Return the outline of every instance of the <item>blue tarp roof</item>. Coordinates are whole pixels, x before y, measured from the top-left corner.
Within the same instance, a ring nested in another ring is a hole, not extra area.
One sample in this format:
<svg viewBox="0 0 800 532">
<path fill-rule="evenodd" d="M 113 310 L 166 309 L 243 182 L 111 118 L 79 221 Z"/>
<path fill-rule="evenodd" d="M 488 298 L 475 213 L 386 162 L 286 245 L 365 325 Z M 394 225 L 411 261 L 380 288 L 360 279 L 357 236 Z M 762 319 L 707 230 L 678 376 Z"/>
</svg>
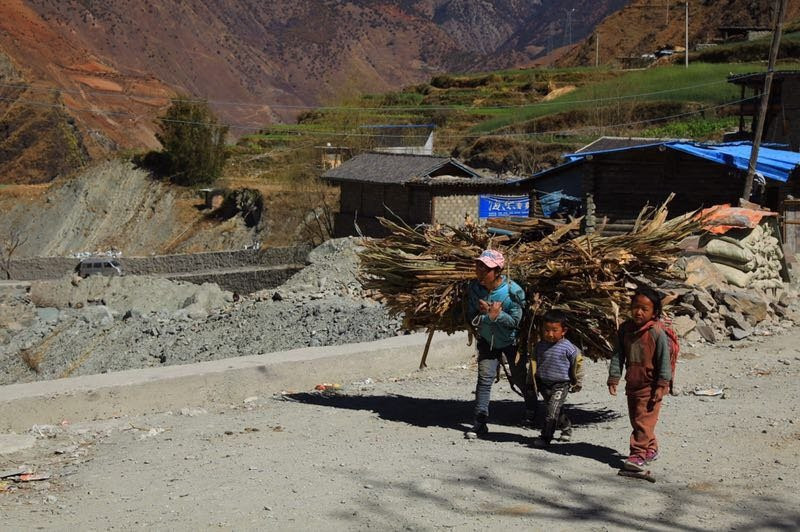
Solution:
<svg viewBox="0 0 800 532">
<path fill-rule="evenodd" d="M 568 164 L 578 162 L 592 155 L 648 148 L 657 145 L 683 152 L 721 164 L 747 171 L 752 147 L 751 142 L 741 142 L 717 144 L 709 144 L 678 142 L 666 142 L 660 143 L 601 151 L 576 153 L 567 155 Z M 800 163 L 800 153 L 778 149 L 769 145 L 762 146 L 759 151 L 756 169 L 757 173 L 766 178 L 783 182 L 788 181 L 789 176 Z"/>
</svg>

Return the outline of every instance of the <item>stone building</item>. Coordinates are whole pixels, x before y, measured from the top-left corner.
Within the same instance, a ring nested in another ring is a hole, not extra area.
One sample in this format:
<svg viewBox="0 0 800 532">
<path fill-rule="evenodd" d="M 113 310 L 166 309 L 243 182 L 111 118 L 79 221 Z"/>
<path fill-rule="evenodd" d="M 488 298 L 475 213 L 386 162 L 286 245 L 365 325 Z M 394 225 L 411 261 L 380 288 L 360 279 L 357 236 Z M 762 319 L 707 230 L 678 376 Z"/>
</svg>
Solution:
<svg viewBox="0 0 800 532">
<path fill-rule="evenodd" d="M 322 175 L 322 179 L 340 187 L 340 208 L 334 223 L 336 237 L 360 234 L 367 236 L 385 236 L 387 232 L 379 223 L 378 218 L 400 219 L 410 225 L 437 223 L 462 225 L 466 215 L 478 220 L 481 196 L 519 194 L 523 189 L 502 179 L 482 176 L 475 170 L 449 157 L 422 155 L 368 152 L 358 155 Z"/>
</svg>

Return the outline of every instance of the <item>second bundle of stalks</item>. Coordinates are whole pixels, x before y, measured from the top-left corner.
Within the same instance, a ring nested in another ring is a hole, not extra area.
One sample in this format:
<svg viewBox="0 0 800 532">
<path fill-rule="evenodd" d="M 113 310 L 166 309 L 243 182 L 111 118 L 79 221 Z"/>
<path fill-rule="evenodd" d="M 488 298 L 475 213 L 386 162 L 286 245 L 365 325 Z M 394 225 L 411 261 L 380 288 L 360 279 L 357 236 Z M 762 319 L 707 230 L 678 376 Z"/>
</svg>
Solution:
<svg viewBox="0 0 800 532">
<path fill-rule="evenodd" d="M 404 315 L 406 328 L 450 333 L 469 328 L 464 312 L 467 283 L 474 278 L 474 260 L 482 250 L 491 247 L 502 251 L 507 259 L 505 274 L 524 287 L 529 305 L 522 334 L 523 348 L 535 340 L 537 320 L 548 308 L 560 309 L 568 315 L 572 338 L 583 346 L 584 354 L 594 360 L 611 357 L 613 339 L 620 321 L 620 309 L 627 306 L 631 290 L 639 283 L 659 284 L 676 276 L 671 267 L 679 251 L 678 244 L 688 236 L 702 229 L 702 220 L 692 215 L 667 220 L 666 203 L 657 209 L 643 209 L 631 233 L 617 236 L 575 235 L 579 220 L 557 228 L 549 235 L 537 241 L 497 242 L 485 228 L 469 223 L 463 228 L 433 226 L 418 230 L 386 220 L 381 222 L 393 233 L 388 237 L 367 242 L 360 256 L 362 282 L 365 288 L 376 291 L 392 313 Z"/>
</svg>

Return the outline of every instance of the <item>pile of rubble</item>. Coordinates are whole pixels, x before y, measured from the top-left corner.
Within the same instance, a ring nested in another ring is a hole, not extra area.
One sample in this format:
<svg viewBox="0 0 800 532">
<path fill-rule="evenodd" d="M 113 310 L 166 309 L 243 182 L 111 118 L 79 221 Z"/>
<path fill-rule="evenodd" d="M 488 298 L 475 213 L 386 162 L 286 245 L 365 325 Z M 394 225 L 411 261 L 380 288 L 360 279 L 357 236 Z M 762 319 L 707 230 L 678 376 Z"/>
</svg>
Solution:
<svg viewBox="0 0 800 532">
<path fill-rule="evenodd" d="M 147 276 L 106 276 L 94 275 L 84 279 L 75 274 L 55 281 L 40 281 L 32 283 L 30 293 L 31 302 L 38 308 L 53 308 L 57 310 L 105 307 L 105 311 L 110 315 L 120 317 L 153 313 L 169 314 L 179 319 L 187 315 L 195 319 L 202 319 L 209 313 L 227 306 L 233 302 L 233 293 L 221 290 L 217 284 L 207 283 L 199 285 L 188 282 L 175 281 L 164 278 Z"/>
<path fill-rule="evenodd" d="M 310 252 L 307 266 L 294 275 L 279 288 L 260 291 L 250 295 L 252 299 L 259 301 L 270 300 L 279 301 L 284 300 L 297 302 L 324 299 L 330 297 L 366 298 L 367 296 L 357 278 L 359 261 L 358 254 L 362 248 L 360 239 L 352 237 L 328 240 Z"/>
<path fill-rule="evenodd" d="M 781 282 L 781 288 L 763 290 L 756 288 L 740 288 L 726 282 L 724 274 L 704 255 L 680 258 L 677 265 L 685 270 L 687 279 L 684 286 L 663 287 L 664 291 L 672 300 L 668 308 L 673 317 L 673 327 L 679 335 L 690 341 L 704 341 L 712 343 L 725 339 L 740 340 L 752 335 L 768 335 L 782 332 L 800 322 L 800 303 L 797 291 Z"/>
<path fill-rule="evenodd" d="M 372 341 L 404 333 L 401 320 L 388 314 L 384 306 L 364 296 L 356 277 L 358 239 L 342 239 L 329 242 L 312 252 L 310 265 L 278 288 L 238 299 L 213 284 L 197 285 L 148 276 L 65 278 L 56 282 L 34 283 L 29 294 L 23 289 L 0 289 L 0 384 L 83 375 L 163 365 L 182 364 L 240 356 L 255 355 L 298 348 Z"/>
</svg>

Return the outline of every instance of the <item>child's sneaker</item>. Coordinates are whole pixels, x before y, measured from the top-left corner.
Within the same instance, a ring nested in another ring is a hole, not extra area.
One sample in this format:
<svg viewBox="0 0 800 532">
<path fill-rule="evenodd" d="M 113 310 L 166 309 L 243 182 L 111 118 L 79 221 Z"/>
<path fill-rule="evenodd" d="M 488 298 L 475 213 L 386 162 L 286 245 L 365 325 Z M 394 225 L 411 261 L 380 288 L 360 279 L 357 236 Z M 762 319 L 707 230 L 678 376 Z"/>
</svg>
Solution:
<svg viewBox="0 0 800 532">
<path fill-rule="evenodd" d="M 570 428 L 571 429 L 566 429 L 562 430 L 560 435 L 559 440 L 563 442 L 567 442 L 571 441 L 572 437 L 572 429 Z"/>
<path fill-rule="evenodd" d="M 652 449 L 647 451 L 644 459 L 646 463 L 650 463 L 658 459 L 660 455 L 659 451 L 657 450 L 652 450 Z"/>
<path fill-rule="evenodd" d="M 546 448 L 550 445 L 550 442 L 540 436 L 539 436 L 535 438 L 534 439 L 532 443 L 533 447 L 541 449 Z"/>
<path fill-rule="evenodd" d="M 536 412 L 532 410 L 526 410 L 523 418 L 521 423 L 524 428 L 533 429 L 535 428 L 535 422 Z"/>
<path fill-rule="evenodd" d="M 641 472 L 645 470 L 645 461 L 642 457 L 638 456 L 632 455 L 623 462 L 623 469 L 631 471 Z"/>
<path fill-rule="evenodd" d="M 476 439 L 485 436 L 488 432 L 488 426 L 485 422 L 481 421 L 477 421 L 472 428 L 465 432 L 465 439 Z"/>
</svg>

